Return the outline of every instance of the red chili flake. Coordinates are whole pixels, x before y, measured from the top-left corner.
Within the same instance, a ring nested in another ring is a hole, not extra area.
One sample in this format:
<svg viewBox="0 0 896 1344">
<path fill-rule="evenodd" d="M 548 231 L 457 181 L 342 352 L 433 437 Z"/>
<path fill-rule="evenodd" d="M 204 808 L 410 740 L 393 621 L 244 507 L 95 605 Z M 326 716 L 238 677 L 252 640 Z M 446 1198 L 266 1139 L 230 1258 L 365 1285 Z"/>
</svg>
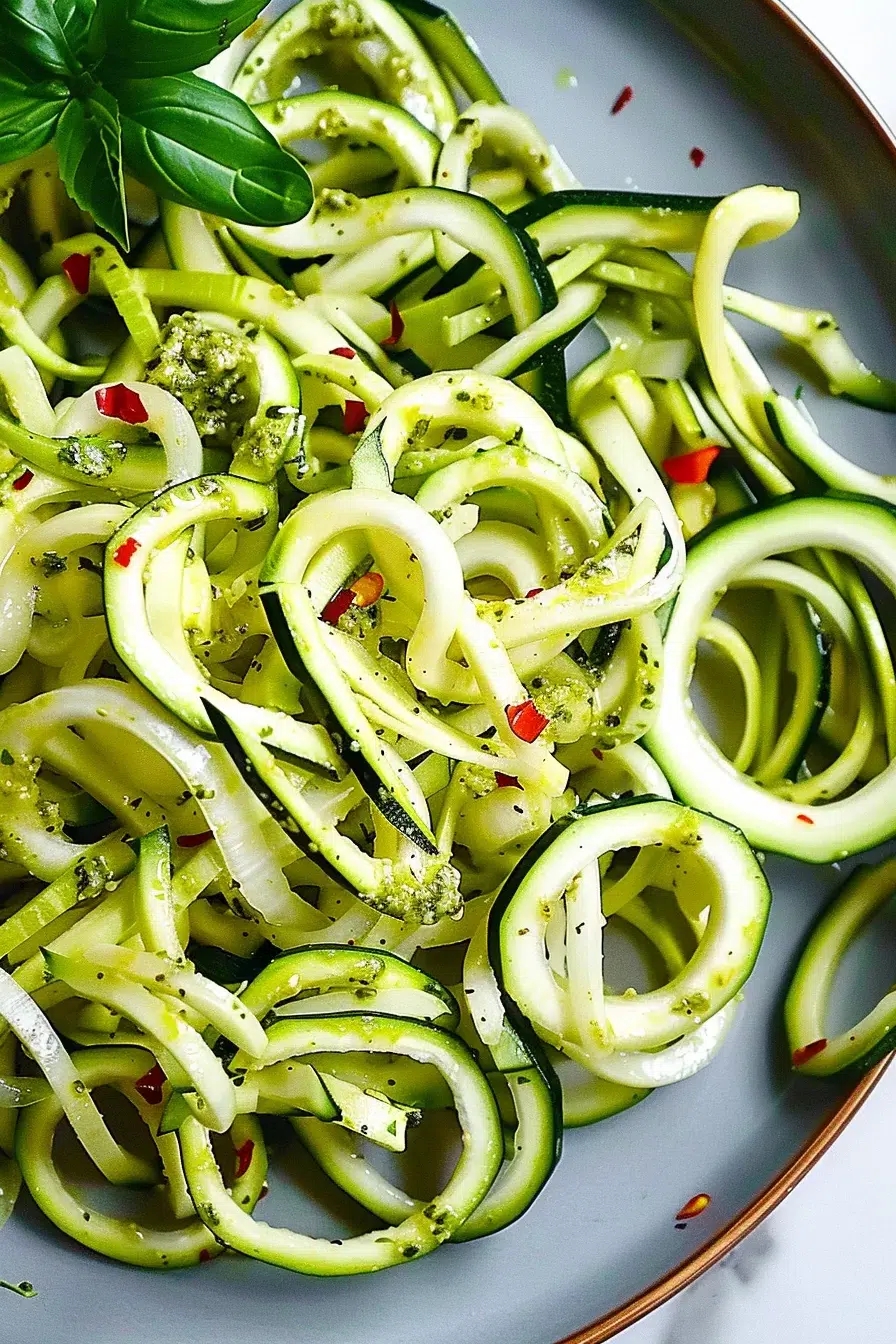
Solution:
<svg viewBox="0 0 896 1344">
<path fill-rule="evenodd" d="M 795 819 L 806 824 L 813 825 L 815 824 L 813 818 L 803 813 L 799 813 Z"/>
<path fill-rule="evenodd" d="M 715 444 L 680 455 L 667 458 L 662 463 L 663 469 L 673 482 L 683 484 L 691 484 L 704 483 L 707 479 L 710 468 L 721 452 L 721 448 Z"/>
<path fill-rule="evenodd" d="M 700 148 L 695 146 L 690 151 L 689 156 L 690 160 L 695 168 L 699 169 L 705 161 L 706 155 L 704 151 Z"/>
<path fill-rule="evenodd" d="M 355 400 L 346 400 L 343 415 L 343 432 L 347 434 L 356 433 L 363 429 L 368 417 L 367 411 L 363 402 Z"/>
<path fill-rule="evenodd" d="M 393 346 L 397 344 L 403 336 L 405 328 L 405 324 L 394 300 L 390 304 L 389 308 L 391 324 L 390 335 L 380 343 L 384 346 Z"/>
<path fill-rule="evenodd" d="M 711 1202 L 711 1196 L 705 1193 L 700 1193 L 689 1199 L 676 1215 L 676 1222 L 687 1221 L 700 1215 L 708 1208 Z"/>
<path fill-rule="evenodd" d="M 533 598 L 543 592 L 545 588 L 539 587 L 535 587 L 537 588 L 530 589 L 525 595 L 526 598 Z"/>
<path fill-rule="evenodd" d="M 496 772 L 495 777 L 497 788 L 512 788 L 521 789 L 522 787 L 519 782 L 518 778 L 500 772 Z"/>
<path fill-rule="evenodd" d="M 235 1178 L 239 1178 L 246 1174 L 251 1164 L 254 1151 L 254 1143 L 251 1139 L 247 1139 L 242 1145 L 235 1150 L 236 1155 Z"/>
<path fill-rule="evenodd" d="M 34 473 L 29 469 L 25 469 L 19 477 L 13 482 L 12 489 L 16 491 L 21 491 L 28 487 L 28 486 L 34 478 Z"/>
<path fill-rule="evenodd" d="M 621 91 L 612 106 L 611 111 L 612 116 L 618 115 L 631 101 L 634 95 L 633 87 L 627 84 Z"/>
<path fill-rule="evenodd" d="M 91 259 L 89 254 L 71 253 L 63 262 L 61 268 L 78 294 L 85 295 L 89 293 L 89 286 Z"/>
<path fill-rule="evenodd" d="M 149 415 L 139 395 L 124 384 L 116 384 L 97 389 L 95 393 L 96 404 L 100 413 L 105 416 L 118 419 L 128 424 L 142 424 L 148 420 Z"/>
<path fill-rule="evenodd" d="M 115 563 L 124 568 L 129 567 L 130 562 L 142 544 L 131 536 L 116 549 L 113 555 L 113 559 Z"/>
<path fill-rule="evenodd" d="M 601 761 L 604 759 L 604 755 L 602 751 L 597 748 L 592 748 L 592 755 L 597 759 Z"/>
<path fill-rule="evenodd" d="M 199 1263 L 206 1263 L 212 1261 L 212 1254 L 208 1249 L 204 1248 L 199 1251 Z"/>
<path fill-rule="evenodd" d="M 794 1068 L 799 1068 L 820 1053 L 826 1048 L 828 1043 L 827 1038 L 822 1038 L 797 1049 L 792 1053 L 792 1063 Z"/>
<path fill-rule="evenodd" d="M 176 843 L 178 847 L 185 848 L 195 848 L 203 845 L 213 838 L 213 832 L 210 830 L 199 833 L 191 834 L 178 837 Z"/>
<path fill-rule="evenodd" d="M 549 724 L 549 719 L 539 711 L 531 698 L 518 705 L 507 706 L 505 711 L 510 728 L 514 735 L 521 740 L 530 743 L 534 742 Z"/>
<path fill-rule="evenodd" d="M 150 1105 L 159 1105 L 162 1101 L 162 1089 L 167 1077 L 157 1062 L 147 1073 L 135 1081 L 134 1086 L 135 1091 Z"/>
<path fill-rule="evenodd" d="M 353 359 L 357 356 L 355 350 L 346 346 L 341 347 L 337 347 L 329 351 L 330 355 L 338 356 L 347 359 Z"/>
<path fill-rule="evenodd" d="M 355 595 L 349 587 L 341 590 L 334 595 L 324 607 L 321 613 L 321 619 L 330 625 L 336 625 L 341 617 L 353 604 Z"/>
<path fill-rule="evenodd" d="M 353 604 L 361 608 L 365 608 L 375 603 L 382 594 L 385 586 L 383 577 L 378 572 L 370 571 L 351 584 L 348 591 L 353 595 Z"/>
</svg>

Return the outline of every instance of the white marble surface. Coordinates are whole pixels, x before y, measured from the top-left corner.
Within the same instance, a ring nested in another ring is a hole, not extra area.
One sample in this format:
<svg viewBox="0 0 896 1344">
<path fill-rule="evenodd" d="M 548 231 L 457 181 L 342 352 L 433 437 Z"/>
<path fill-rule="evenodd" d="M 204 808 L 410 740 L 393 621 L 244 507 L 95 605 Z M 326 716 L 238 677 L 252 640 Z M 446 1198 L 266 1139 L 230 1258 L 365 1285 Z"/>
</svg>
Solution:
<svg viewBox="0 0 896 1344">
<path fill-rule="evenodd" d="M 894 1065 L 846 1132 L 784 1204 L 726 1260 L 674 1300 L 620 1336 L 621 1344 L 845 1344 L 892 1344 L 896 1338 L 896 1157 L 893 1138 L 896 1127 L 896 1069 Z M 790 5 L 865 90 L 890 125 L 896 128 L 896 83 L 892 56 L 896 48 L 896 0 L 790 0 Z"/>
</svg>

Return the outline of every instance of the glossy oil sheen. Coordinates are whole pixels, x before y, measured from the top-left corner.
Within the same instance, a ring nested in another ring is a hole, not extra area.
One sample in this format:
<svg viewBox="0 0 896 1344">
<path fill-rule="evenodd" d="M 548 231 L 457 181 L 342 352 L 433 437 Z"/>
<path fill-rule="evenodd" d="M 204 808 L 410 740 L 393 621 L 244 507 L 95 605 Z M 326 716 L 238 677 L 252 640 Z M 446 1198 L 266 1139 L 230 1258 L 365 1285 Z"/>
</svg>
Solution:
<svg viewBox="0 0 896 1344">
<path fill-rule="evenodd" d="M 532 1211 L 513 1228 L 488 1241 L 450 1248 L 408 1267 L 364 1279 L 313 1281 L 230 1256 L 188 1273 L 156 1275 L 102 1261 L 60 1236 L 25 1201 L 2 1235 L 2 1276 L 33 1279 L 40 1296 L 29 1301 L 2 1294 L 0 1336 L 20 1344 L 144 1342 L 178 1344 L 548 1344 L 609 1312 L 674 1267 L 741 1211 L 797 1151 L 848 1090 L 847 1083 L 820 1083 L 791 1075 L 780 1023 L 781 998 L 800 943 L 837 874 L 772 859 L 768 866 L 776 896 L 765 946 L 728 1045 L 711 1067 L 687 1083 L 659 1092 L 628 1114 L 568 1135 L 562 1164 Z M 893 346 L 881 299 L 896 265 L 884 227 L 893 220 L 894 168 L 840 88 L 759 0 L 664 0 L 664 10 L 702 32 L 710 50 L 727 43 L 723 70 L 643 0 L 454 0 L 454 9 L 476 37 L 507 96 L 533 114 L 585 184 L 615 188 L 720 193 L 760 181 L 799 187 L 804 217 L 790 238 L 740 257 L 732 271 L 737 283 L 778 297 L 834 309 L 866 360 L 892 372 Z M 894 420 L 811 396 L 812 408 L 831 441 L 870 464 L 893 467 Z M 259 1211 L 273 1223 L 292 1214 L 293 1226 L 327 1234 L 329 1220 L 303 1209 L 298 1187 L 308 1188 L 308 1168 L 295 1161 Z M 674 1213 L 696 1192 L 712 1194 L 712 1207 L 683 1231 L 674 1229 Z M 789 392 L 801 375 L 772 361 L 773 378 Z M 764 79 L 759 112 L 738 80 Z M 608 111 L 626 83 L 635 97 L 617 118 Z M 754 348 L 766 358 L 773 344 L 752 332 Z M 707 154 L 699 171 L 688 160 L 694 145 Z"/>
</svg>

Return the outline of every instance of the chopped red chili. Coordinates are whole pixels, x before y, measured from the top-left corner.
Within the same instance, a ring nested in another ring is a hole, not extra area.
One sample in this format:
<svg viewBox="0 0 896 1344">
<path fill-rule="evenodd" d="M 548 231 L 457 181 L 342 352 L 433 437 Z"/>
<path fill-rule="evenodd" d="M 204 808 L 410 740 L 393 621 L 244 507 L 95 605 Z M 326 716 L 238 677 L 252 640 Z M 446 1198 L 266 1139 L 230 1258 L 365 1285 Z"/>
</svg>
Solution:
<svg viewBox="0 0 896 1344">
<path fill-rule="evenodd" d="M 343 415 L 343 432 L 347 434 L 356 433 L 363 429 L 368 417 L 367 411 L 363 402 L 356 400 L 346 400 Z"/>
<path fill-rule="evenodd" d="M 808 815 L 803 813 L 799 813 L 796 818 L 797 820 L 806 824 L 815 825 L 814 820 Z"/>
<path fill-rule="evenodd" d="M 12 488 L 16 491 L 22 491 L 29 485 L 34 478 L 34 473 L 29 469 L 25 469 L 22 473 L 13 483 Z"/>
<path fill-rule="evenodd" d="M 500 772 L 496 772 L 495 776 L 497 788 L 512 788 L 521 789 L 522 787 L 519 782 L 518 778 Z"/>
<path fill-rule="evenodd" d="M 159 1105 L 163 1101 L 162 1088 L 166 1080 L 166 1075 L 157 1062 L 146 1074 L 136 1080 L 134 1084 L 135 1091 L 150 1105 Z"/>
<path fill-rule="evenodd" d="M 91 259 L 89 254 L 71 253 L 62 263 L 61 269 L 68 278 L 78 294 L 85 295 L 89 292 L 89 287 Z"/>
<path fill-rule="evenodd" d="M 359 607 L 364 608 L 374 604 L 382 594 L 385 586 L 383 577 L 375 571 L 369 571 L 351 584 L 348 590 L 352 595 L 353 604 Z"/>
<path fill-rule="evenodd" d="M 212 1254 L 208 1249 L 204 1248 L 199 1251 L 199 1263 L 208 1263 L 213 1259 Z"/>
<path fill-rule="evenodd" d="M 114 551 L 113 558 L 115 563 L 124 568 L 129 567 L 130 562 L 142 544 L 131 536 Z"/>
<path fill-rule="evenodd" d="M 139 395 L 125 385 L 120 383 L 96 389 L 95 395 L 96 405 L 101 414 L 131 424 L 143 424 L 149 419 L 149 415 Z"/>
<path fill-rule="evenodd" d="M 538 587 L 531 589 L 525 594 L 526 598 L 532 598 L 538 595 L 545 590 L 541 587 Z"/>
<path fill-rule="evenodd" d="M 704 151 L 700 148 L 695 146 L 690 150 L 689 157 L 694 167 L 699 169 L 705 161 L 706 155 Z"/>
<path fill-rule="evenodd" d="M 332 625 L 336 625 L 341 617 L 353 604 L 355 595 L 349 587 L 336 593 L 323 608 L 321 614 L 321 619 Z"/>
<path fill-rule="evenodd" d="M 611 115 L 618 115 L 632 100 L 634 93 L 632 86 L 626 85 L 620 92 L 612 106 L 611 111 Z"/>
<path fill-rule="evenodd" d="M 597 759 L 601 761 L 604 759 L 604 755 L 602 751 L 597 748 L 592 748 L 592 755 Z"/>
<path fill-rule="evenodd" d="M 185 835 L 178 837 L 176 843 L 179 848 L 194 848 L 202 846 L 213 838 L 213 833 L 210 829 L 204 832 Z"/>
<path fill-rule="evenodd" d="M 711 1202 L 711 1196 L 705 1193 L 700 1193 L 689 1199 L 676 1215 L 676 1221 L 687 1221 L 700 1215 L 708 1208 Z"/>
<path fill-rule="evenodd" d="M 519 705 L 507 706 L 505 711 L 510 729 L 517 738 L 528 743 L 534 742 L 549 724 L 549 719 L 538 710 L 533 700 L 528 699 Z"/>
<path fill-rule="evenodd" d="M 239 1178 L 246 1174 L 251 1164 L 255 1146 L 253 1140 L 247 1139 L 240 1147 L 236 1148 L 236 1155 L 235 1178 Z"/>
<path fill-rule="evenodd" d="M 393 346 L 397 344 L 403 336 L 405 328 L 405 323 L 393 299 L 389 307 L 391 327 L 389 336 L 383 339 L 381 343 L 384 346 Z"/>
<path fill-rule="evenodd" d="M 793 1051 L 792 1058 L 792 1063 L 794 1068 L 799 1068 L 820 1053 L 826 1048 L 828 1043 L 827 1038 L 822 1038 Z"/>
<path fill-rule="evenodd" d="M 707 479 L 710 468 L 721 452 L 721 448 L 715 444 L 680 455 L 667 458 L 662 463 L 663 469 L 673 482 L 681 484 L 693 484 L 704 483 Z"/>
<path fill-rule="evenodd" d="M 353 359 L 357 356 L 355 350 L 346 346 L 341 347 L 337 347 L 328 352 L 332 355 L 342 357 L 346 359 Z"/>
</svg>

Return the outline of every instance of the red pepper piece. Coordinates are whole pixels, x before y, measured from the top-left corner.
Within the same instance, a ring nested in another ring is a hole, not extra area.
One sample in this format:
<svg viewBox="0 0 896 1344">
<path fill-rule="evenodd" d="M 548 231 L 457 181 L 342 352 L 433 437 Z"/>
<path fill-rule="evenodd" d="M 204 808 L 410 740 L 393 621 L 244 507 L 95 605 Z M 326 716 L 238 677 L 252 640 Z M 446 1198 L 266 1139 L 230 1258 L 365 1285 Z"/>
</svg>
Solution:
<svg viewBox="0 0 896 1344">
<path fill-rule="evenodd" d="M 597 748 L 592 748 L 592 754 L 597 760 L 601 761 L 604 759 L 604 755 L 602 751 Z"/>
<path fill-rule="evenodd" d="M 373 571 L 369 571 L 351 584 L 348 590 L 353 596 L 353 604 L 361 608 L 368 607 L 377 601 L 382 594 L 385 586 L 383 576 Z"/>
<path fill-rule="evenodd" d="M 828 1043 L 827 1038 L 822 1038 L 795 1050 L 792 1055 L 792 1063 L 794 1068 L 799 1068 L 820 1053 L 826 1048 Z"/>
<path fill-rule="evenodd" d="M 797 814 L 796 820 L 806 824 L 813 825 L 815 824 L 813 819 L 808 815 L 804 813 L 799 813 L 801 814 Z"/>
<path fill-rule="evenodd" d="M 510 729 L 517 738 L 528 743 L 534 742 L 549 724 L 549 719 L 538 710 L 533 700 L 528 699 L 519 705 L 507 706 L 505 711 Z"/>
<path fill-rule="evenodd" d="M 532 598 L 538 595 L 545 590 L 541 587 L 535 587 L 537 588 L 530 589 L 525 595 L 526 598 Z"/>
<path fill-rule="evenodd" d="M 337 347 L 328 352 L 332 355 L 342 357 L 346 359 L 353 359 L 357 356 L 355 350 L 346 346 L 341 347 Z"/>
<path fill-rule="evenodd" d="M 131 536 L 116 549 L 113 555 L 114 562 L 124 568 L 128 567 L 137 550 L 140 549 L 141 543 Z"/>
<path fill-rule="evenodd" d="M 673 482 L 681 484 L 693 484 L 704 483 L 707 479 L 710 468 L 721 452 L 721 448 L 716 445 L 710 445 L 682 455 L 667 458 L 662 462 L 663 469 Z"/>
<path fill-rule="evenodd" d="M 178 837 L 176 843 L 178 847 L 185 848 L 195 848 L 203 845 L 213 838 L 213 832 L 210 830 L 199 833 L 185 835 Z"/>
<path fill-rule="evenodd" d="M 321 619 L 330 625 L 336 625 L 339 619 L 353 604 L 355 595 L 349 587 L 336 593 L 323 608 L 321 614 Z"/>
<path fill-rule="evenodd" d="M 401 339 L 404 333 L 405 328 L 405 324 L 394 300 L 390 304 L 389 308 L 391 325 L 390 335 L 380 343 L 384 346 L 395 346 Z"/>
<path fill-rule="evenodd" d="M 246 1174 L 251 1164 L 255 1146 L 253 1140 L 247 1139 L 242 1145 L 235 1150 L 236 1157 L 235 1176 L 238 1179 Z"/>
<path fill-rule="evenodd" d="M 96 404 L 100 413 L 105 416 L 118 419 L 129 424 L 142 424 L 148 420 L 149 415 L 139 395 L 124 384 L 116 384 L 97 389 L 95 393 Z"/>
<path fill-rule="evenodd" d="M 204 1248 L 199 1251 L 199 1263 L 208 1263 L 213 1259 L 212 1254 L 208 1249 Z"/>
<path fill-rule="evenodd" d="M 25 469 L 22 473 L 13 483 L 12 488 L 16 491 L 22 491 L 29 485 L 34 478 L 34 473 L 29 469 Z"/>
<path fill-rule="evenodd" d="M 500 772 L 496 772 L 495 777 L 497 788 L 512 788 L 521 789 L 522 787 L 517 778 Z"/>
<path fill-rule="evenodd" d="M 708 1208 L 711 1202 L 711 1196 L 705 1193 L 700 1193 L 689 1199 L 676 1215 L 676 1221 L 687 1221 L 700 1215 Z"/>
<path fill-rule="evenodd" d="M 162 1089 L 167 1077 L 157 1062 L 147 1073 L 135 1081 L 134 1086 L 135 1091 L 150 1105 L 159 1105 L 162 1101 Z"/>
<path fill-rule="evenodd" d="M 626 85 L 620 92 L 612 106 L 611 111 L 612 116 L 618 115 L 632 100 L 634 93 L 632 86 Z"/>
<path fill-rule="evenodd" d="M 367 411 L 363 402 L 356 400 L 346 400 L 343 415 L 343 432 L 347 434 L 356 433 L 363 429 L 368 417 Z"/>
<path fill-rule="evenodd" d="M 78 294 L 87 296 L 89 289 L 91 259 L 89 254 L 71 253 L 62 263 L 61 269 L 68 278 Z"/>
<path fill-rule="evenodd" d="M 706 155 L 704 151 L 700 148 L 695 146 L 690 150 L 689 157 L 694 167 L 699 169 L 705 161 Z"/>
</svg>

